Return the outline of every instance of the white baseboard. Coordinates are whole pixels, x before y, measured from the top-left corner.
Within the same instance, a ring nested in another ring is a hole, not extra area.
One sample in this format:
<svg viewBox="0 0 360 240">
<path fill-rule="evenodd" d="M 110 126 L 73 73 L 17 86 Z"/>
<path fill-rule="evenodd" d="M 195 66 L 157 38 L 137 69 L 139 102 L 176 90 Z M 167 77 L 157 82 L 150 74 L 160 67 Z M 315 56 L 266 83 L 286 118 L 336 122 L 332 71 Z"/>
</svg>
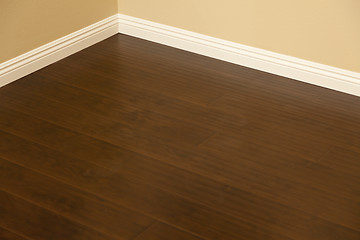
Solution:
<svg viewBox="0 0 360 240">
<path fill-rule="evenodd" d="M 355 95 L 360 96 L 360 73 L 353 72 L 309 61 L 272 52 L 200 34 L 184 30 L 121 14 L 117 14 L 42 46 L 8 61 L 0 64 L 0 87 L 5 85 L 35 71 L 105 39 L 117 33 L 122 33 L 207 56 L 248 67 L 275 74 L 308 83 Z"/>
<path fill-rule="evenodd" d="M 137 37 L 159 43 L 181 49 L 233 63 L 297 80 L 308 83 L 355 95 L 360 96 L 360 73 L 353 72 L 309 61 L 272 52 L 204 35 L 184 30 L 121 14 L 119 14 L 119 32 L 125 34 Z"/>
<path fill-rule="evenodd" d="M 75 32 L 56 40 L 10 60 L 0 64 L 0 87 L 12 82 L 20 78 L 38 70 L 57 61 L 107 38 L 118 33 L 118 16 L 117 14 L 110 17 Z"/>
</svg>

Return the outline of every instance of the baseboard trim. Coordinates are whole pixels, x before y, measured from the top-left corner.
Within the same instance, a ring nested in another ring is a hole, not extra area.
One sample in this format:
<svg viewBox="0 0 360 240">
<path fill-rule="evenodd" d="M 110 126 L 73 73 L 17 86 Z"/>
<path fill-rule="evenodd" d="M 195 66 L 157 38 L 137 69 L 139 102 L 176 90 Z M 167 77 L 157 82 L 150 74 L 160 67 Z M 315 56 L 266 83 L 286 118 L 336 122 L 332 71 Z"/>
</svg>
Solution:
<svg viewBox="0 0 360 240">
<path fill-rule="evenodd" d="M 308 83 L 355 95 L 360 97 L 360 73 L 350 71 L 321 64 L 248 46 L 200 34 L 169 26 L 121 14 L 117 14 L 40 47 L 8 61 L 0 64 L 0 87 L 5 85 L 55 62 L 118 33 L 122 33 L 203 55 L 240 65 L 286 77 Z"/>
<path fill-rule="evenodd" d="M 267 72 L 312 84 L 355 95 L 360 96 L 360 73 L 353 72 L 289 56 L 268 51 L 212 37 L 169 26 L 137 18 L 121 14 L 119 14 L 119 33 L 126 34 L 181 49 L 214 58 L 244 66 Z"/>
<path fill-rule="evenodd" d="M 118 16 L 117 14 L 110 17 L 75 32 L 28 52 L 15 58 L 0 64 L 0 87 L 10 83 L 20 78 L 38 70 L 57 61 L 92 45 L 118 33 Z"/>
</svg>

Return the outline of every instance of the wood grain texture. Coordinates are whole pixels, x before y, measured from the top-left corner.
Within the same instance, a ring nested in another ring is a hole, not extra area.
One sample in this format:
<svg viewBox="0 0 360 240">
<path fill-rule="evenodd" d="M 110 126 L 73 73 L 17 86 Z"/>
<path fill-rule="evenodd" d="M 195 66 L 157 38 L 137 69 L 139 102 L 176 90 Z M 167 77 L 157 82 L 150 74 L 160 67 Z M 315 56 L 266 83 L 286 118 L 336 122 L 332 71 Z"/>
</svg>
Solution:
<svg viewBox="0 0 360 240">
<path fill-rule="evenodd" d="M 20 236 L 20 235 L 2 227 L 0 227 L 0 238 L 6 240 L 26 240 L 27 238 Z"/>
<path fill-rule="evenodd" d="M 178 240 L 201 240 L 201 239 L 190 234 L 177 229 L 165 224 L 157 222 L 148 229 L 143 233 L 138 236 L 135 240 L 165 240 L 169 239 Z"/>
<path fill-rule="evenodd" d="M 360 130 L 359 98 L 283 78 L 123 35 L 117 35 L 0 89 L 0 204 L 4 201 L 15 201 L 3 205 L 4 217 L 0 222 L 0 233 L 37 239 L 60 234 L 52 226 L 52 222 L 60 222 L 68 239 L 90 239 L 87 234 L 94 234 L 93 239 L 187 239 L 191 240 L 234 239 L 328 240 L 343 239 L 360 240 Z M 47 220 L 28 223 L 30 218 Z M 29 215 L 16 222 L 23 212 Z M 36 231 L 28 230 L 34 226 L 38 227 Z"/>
<path fill-rule="evenodd" d="M 22 152 L 11 150 L 5 151 L 6 155 L 1 156 L 7 159 L 15 159 L 17 163 L 46 174 L 51 175 L 64 182 L 71 183 L 78 187 L 102 197 L 114 204 L 118 204 L 144 213 L 164 222 L 180 227 L 196 234 L 200 234 L 210 239 L 216 238 L 231 239 L 245 239 L 251 236 L 275 238 L 275 233 L 270 235 L 269 230 L 265 229 L 260 231 L 256 229 L 249 223 L 233 217 L 225 215 L 208 207 L 150 185 L 137 177 L 127 174 L 122 174 L 110 169 L 104 168 L 86 161 L 71 157 L 65 155 L 56 151 L 32 144 L 15 137 L 3 135 L 2 137 L 3 141 L 12 142 L 14 146 L 21 146 Z M 68 170 L 64 171 L 62 166 L 68 166 Z"/>
<path fill-rule="evenodd" d="M 9 229 L 14 229 L 15 231 L 27 236 L 31 239 L 113 239 L 80 224 L 78 224 L 60 216 L 28 202 L 20 198 L 0 190 L 0 202 L 1 200 L 0 211 L 1 215 L 0 224 Z"/>
<path fill-rule="evenodd" d="M 58 182 L 55 180 L 15 164 L 6 161 L 0 158 L 0 177 L 2 184 L 1 189 L 21 197 L 27 199 L 63 216 L 67 217 L 74 221 L 90 227 L 96 230 L 121 239 L 132 239 L 141 231 L 145 229 L 152 223 L 151 219 L 118 206 L 109 206 L 104 199 L 92 195 L 68 185 Z"/>
</svg>

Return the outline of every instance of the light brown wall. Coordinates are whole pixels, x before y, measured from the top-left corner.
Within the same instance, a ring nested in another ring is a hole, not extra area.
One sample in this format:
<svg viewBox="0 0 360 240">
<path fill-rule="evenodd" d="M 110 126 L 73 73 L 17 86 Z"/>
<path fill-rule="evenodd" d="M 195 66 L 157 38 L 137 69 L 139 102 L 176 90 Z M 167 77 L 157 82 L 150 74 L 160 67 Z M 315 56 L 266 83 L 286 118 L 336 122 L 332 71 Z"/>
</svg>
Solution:
<svg viewBox="0 0 360 240">
<path fill-rule="evenodd" d="M 0 0 L 0 63 L 15 57 L 40 46 L 78 30 L 117 13 L 117 0 L 24 0 Z"/>
<path fill-rule="evenodd" d="M 303 0 L 299 1 L 291 0 L 223 0 L 219 1 L 213 0 L 183 0 L 179 1 L 159 0 L 118 0 L 119 12 L 125 14 L 184 29 L 243 44 L 333 66 L 354 71 L 360 72 L 360 0 Z"/>
</svg>

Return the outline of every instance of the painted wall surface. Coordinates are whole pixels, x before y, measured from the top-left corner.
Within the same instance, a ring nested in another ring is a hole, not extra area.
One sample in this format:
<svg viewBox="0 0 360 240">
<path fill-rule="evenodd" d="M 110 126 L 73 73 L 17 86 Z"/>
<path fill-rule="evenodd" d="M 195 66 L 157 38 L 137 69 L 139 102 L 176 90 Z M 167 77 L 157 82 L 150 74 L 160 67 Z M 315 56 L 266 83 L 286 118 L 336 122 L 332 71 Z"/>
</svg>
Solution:
<svg viewBox="0 0 360 240">
<path fill-rule="evenodd" d="M 300 1 L 290 0 L 224 0 L 220 1 L 210 0 L 183 0 L 179 1 L 157 0 L 118 0 L 119 12 L 128 15 L 180 28 L 231 41 L 320 63 L 353 71 L 360 72 L 360 0 L 304 0 Z"/>
<path fill-rule="evenodd" d="M 64 36 L 94 23 L 112 15 L 117 13 L 117 0 L 59 0 L 0 0 L 0 63 L 15 57 L 40 46 Z"/>
</svg>

